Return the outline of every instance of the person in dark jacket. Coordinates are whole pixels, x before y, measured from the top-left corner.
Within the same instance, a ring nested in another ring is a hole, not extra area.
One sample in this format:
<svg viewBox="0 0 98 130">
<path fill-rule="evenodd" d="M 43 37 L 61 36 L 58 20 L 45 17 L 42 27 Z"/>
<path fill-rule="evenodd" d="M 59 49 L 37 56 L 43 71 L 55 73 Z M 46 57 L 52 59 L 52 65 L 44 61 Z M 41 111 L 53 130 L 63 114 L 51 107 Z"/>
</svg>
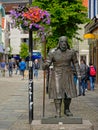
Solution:
<svg viewBox="0 0 98 130">
<path fill-rule="evenodd" d="M 38 71 L 40 67 L 40 65 L 38 61 L 38 59 L 35 59 L 33 66 L 34 76 L 34 77 L 38 78 Z"/>
<path fill-rule="evenodd" d="M 8 65 L 9 77 L 12 77 L 13 71 L 13 61 L 12 63 L 11 59 L 9 59 Z"/>
<path fill-rule="evenodd" d="M 91 91 L 95 91 L 94 90 L 95 85 L 94 87 L 96 76 L 96 69 L 94 65 L 90 62 L 89 65 L 88 71 L 90 83 L 90 87 Z M 94 72 L 90 72 L 91 67 L 92 68 L 94 69 Z"/>
<path fill-rule="evenodd" d="M 88 66 L 86 65 L 84 60 L 82 59 L 81 58 L 80 65 L 80 69 L 81 77 L 81 81 L 79 87 L 79 97 L 81 95 L 85 96 L 85 90 L 87 87 L 87 82 L 86 77 L 87 79 L 87 74 Z"/>
</svg>

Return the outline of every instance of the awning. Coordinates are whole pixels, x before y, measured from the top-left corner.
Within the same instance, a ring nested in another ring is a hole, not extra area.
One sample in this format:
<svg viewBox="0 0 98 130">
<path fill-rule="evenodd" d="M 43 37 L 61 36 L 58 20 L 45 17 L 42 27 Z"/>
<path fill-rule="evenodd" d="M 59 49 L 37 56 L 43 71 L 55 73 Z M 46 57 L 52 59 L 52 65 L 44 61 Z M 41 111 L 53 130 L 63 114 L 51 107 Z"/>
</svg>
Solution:
<svg viewBox="0 0 98 130">
<path fill-rule="evenodd" d="M 0 53 L 4 53 L 2 45 L 0 45 Z"/>
<path fill-rule="evenodd" d="M 95 39 L 95 35 L 91 33 L 86 33 L 88 34 L 84 34 L 84 38 L 89 39 Z"/>
</svg>

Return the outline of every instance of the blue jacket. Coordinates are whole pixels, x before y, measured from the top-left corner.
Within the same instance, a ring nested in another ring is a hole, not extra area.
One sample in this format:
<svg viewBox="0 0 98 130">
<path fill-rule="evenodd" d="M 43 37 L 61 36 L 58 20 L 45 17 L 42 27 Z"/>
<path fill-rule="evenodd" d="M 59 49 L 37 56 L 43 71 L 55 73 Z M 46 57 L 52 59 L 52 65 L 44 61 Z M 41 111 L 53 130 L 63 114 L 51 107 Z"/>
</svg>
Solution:
<svg viewBox="0 0 98 130">
<path fill-rule="evenodd" d="M 21 69 L 22 71 L 26 69 L 26 63 L 23 61 L 22 60 L 19 64 L 20 71 Z"/>
</svg>

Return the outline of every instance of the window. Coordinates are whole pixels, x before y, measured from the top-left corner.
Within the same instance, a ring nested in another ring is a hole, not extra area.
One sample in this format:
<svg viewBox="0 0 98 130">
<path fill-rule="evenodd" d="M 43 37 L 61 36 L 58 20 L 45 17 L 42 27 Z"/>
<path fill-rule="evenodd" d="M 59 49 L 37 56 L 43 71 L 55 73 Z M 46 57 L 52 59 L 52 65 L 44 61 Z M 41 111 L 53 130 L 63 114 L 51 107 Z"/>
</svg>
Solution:
<svg viewBox="0 0 98 130">
<path fill-rule="evenodd" d="M 94 17 L 96 14 L 95 15 L 96 11 L 96 1 L 94 0 L 89 0 L 89 7 L 88 5 L 89 9 L 88 8 L 89 12 L 89 17 L 90 19 L 94 18 Z"/>
<path fill-rule="evenodd" d="M 89 7 L 88 11 L 89 9 L 89 15 L 88 13 L 90 19 L 91 17 L 91 0 L 89 0 L 89 6 L 87 7 Z"/>
<path fill-rule="evenodd" d="M 24 38 L 20 40 L 22 41 L 20 42 L 24 42 L 28 44 L 29 42 L 28 38 Z"/>
<path fill-rule="evenodd" d="M 98 15 L 98 0 L 96 0 L 96 15 Z"/>
<path fill-rule="evenodd" d="M 88 3 L 89 1 L 88 6 L 88 17 L 91 19 L 95 17 L 96 15 L 98 18 L 98 0 L 89 0 Z"/>
</svg>

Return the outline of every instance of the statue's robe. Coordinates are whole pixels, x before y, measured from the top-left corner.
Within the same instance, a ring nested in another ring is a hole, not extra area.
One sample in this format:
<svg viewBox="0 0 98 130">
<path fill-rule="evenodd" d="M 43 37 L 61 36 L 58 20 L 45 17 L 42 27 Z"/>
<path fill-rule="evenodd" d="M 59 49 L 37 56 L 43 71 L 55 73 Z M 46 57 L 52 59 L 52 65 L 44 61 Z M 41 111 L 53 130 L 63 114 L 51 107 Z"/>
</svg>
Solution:
<svg viewBox="0 0 98 130">
<path fill-rule="evenodd" d="M 56 49 L 56 48 L 52 50 L 51 50 L 48 55 L 46 62 L 43 64 L 43 68 L 46 69 L 47 69 L 52 63 L 53 67 L 49 75 L 49 84 L 48 88 L 49 98 L 54 99 L 63 99 L 65 96 L 66 93 L 67 97 L 68 97 L 72 98 L 77 97 L 77 91 L 74 81 L 72 65 L 73 63 L 73 67 L 74 66 L 78 76 L 79 74 L 80 76 L 79 66 L 76 54 L 74 50 L 70 50 L 68 49 L 65 51 L 61 51 L 60 49 Z"/>
</svg>

